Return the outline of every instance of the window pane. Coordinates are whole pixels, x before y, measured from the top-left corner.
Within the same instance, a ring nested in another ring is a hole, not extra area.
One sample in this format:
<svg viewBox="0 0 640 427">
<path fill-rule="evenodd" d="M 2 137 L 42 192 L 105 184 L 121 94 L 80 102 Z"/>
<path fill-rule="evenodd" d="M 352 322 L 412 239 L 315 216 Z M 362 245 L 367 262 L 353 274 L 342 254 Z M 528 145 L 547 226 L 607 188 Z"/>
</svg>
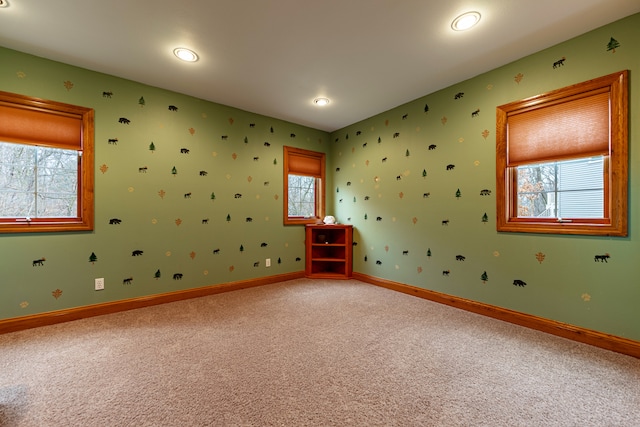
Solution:
<svg viewBox="0 0 640 427">
<path fill-rule="evenodd" d="M 39 147 L 38 151 L 37 204 L 37 217 L 75 217 L 77 213 L 77 187 L 78 169 L 77 152 L 73 150 L 67 150 Z"/>
<path fill-rule="evenodd" d="M 3 191 L 0 194 L 0 206 L 2 209 L 0 217 L 15 218 L 35 217 L 35 201 L 33 193 L 15 192 L 7 192 Z"/>
<path fill-rule="evenodd" d="M 4 143 L 0 143 L 0 217 L 20 217 L 35 216 L 35 175 L 36 149 L 32 146 Z"/>
<path fill-rule="evenodd" d="M 315 216 L 316 211 L 315 206 L 315 192 L 316 178 L 312 177 L 288 174 L 288 217 L 310 217 Z"/>
<path fill-rule="evenodd" d="M 78 153 L 74 150 L 67 150 L 9 143 L 0 143 L 0 217 L 9 218 L 16 217 L 20 218 L 27 217 L 37 218 L 48 217 L 77 217 L 78 183 Z"/>
<path fill-rule="evenodd" d="M 532 164 L 517 167 L 517 173 L 518 217 L 559 218 L 604 218 L 604 156 L 573 160 Z"/>
</svg>

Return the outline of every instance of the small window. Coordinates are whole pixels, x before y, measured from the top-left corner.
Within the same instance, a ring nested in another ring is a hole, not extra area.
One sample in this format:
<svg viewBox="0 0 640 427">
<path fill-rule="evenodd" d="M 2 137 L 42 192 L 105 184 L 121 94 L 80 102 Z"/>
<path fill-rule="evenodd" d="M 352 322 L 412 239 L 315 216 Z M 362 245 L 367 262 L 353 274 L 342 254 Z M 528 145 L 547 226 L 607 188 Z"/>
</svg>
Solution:
<svg viewBox="0 0 640 427">
<path fill-rule="evenodd" d="M 496 161 L 497 231 L 598 235 L 627 236 L 628 138 L 628 93 L 627 70 L 520 101 L 497 107 L 497 147 Z"/>
<path fill-rule="evenodd" d="M 0 233 L 93 230 L 93 109 L 33 98 L 0 91 Z"/>
<path fill-rule="evenodd" d="M 284 224 L 297 224 L 316 223 L 324 217 L 325 193 L 325 153 L 284 146 L 284 195 Z"/>
</svg>

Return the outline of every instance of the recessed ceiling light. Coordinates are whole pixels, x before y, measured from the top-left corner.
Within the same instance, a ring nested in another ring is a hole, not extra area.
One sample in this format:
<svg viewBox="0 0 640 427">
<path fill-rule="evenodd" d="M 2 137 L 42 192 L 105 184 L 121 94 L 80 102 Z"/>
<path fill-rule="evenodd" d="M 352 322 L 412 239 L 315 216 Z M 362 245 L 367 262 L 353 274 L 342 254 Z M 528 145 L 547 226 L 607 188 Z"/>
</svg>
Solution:
<svg viewBox="0 0 640 427">
<path fill-rule="evenodd" d="M 9 0 L 0 0 L 0 8 L 4 8 L 9 6 L 8 1 Z"/>
<path fill-rule="evenodd" d="M 328 98 L 321 97 L 314 99 L 314 101 L 313 101 L 315 105 L 322 106 L 328 105 L 330 102 L 330 100 Z"/>
<path fill-rule="evenodd" d="M 452 29 L 456 31 L 464 31 L 469 29 L 476 25 L 479 21 L 481 17 L 480 12 L 471 11 L 473 12 L 467 12 L 459 16 L 454 19 L 451 25 Z"/>
<path fill-rule="evenodd" d="M 185 48 L 176 48 L 173 52 L 175 56 L 184 61 L 189 62 L 194 62 L 198 61 L 199 58 L 197 54 L 193 51 L 189 49 Z"/>
</svg>

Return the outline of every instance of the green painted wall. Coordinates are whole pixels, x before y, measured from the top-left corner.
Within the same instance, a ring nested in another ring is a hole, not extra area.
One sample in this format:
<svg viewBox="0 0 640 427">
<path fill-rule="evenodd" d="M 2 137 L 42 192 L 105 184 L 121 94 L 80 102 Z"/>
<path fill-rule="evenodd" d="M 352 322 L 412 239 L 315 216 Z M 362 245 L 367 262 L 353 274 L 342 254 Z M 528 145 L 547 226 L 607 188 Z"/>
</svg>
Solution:
<svg viewBox="0 0 640 427">
<path fill-rule="evenodd" d="M 304 270 L 304 231 L 302 227 L 282 226 L 282 146 L 289 145 L 319 151 L 328 149 L 328 133 L 79 68 L 0 48 L 0 90 L 95 108 L 95 231 L 90 233 L 36 234 L 0 234 L 0 319 L 34 314 L 49 311 Z M 94 278 L 105 277 L 106 287 L 102 292 L 93 290 Z M 43 266 L 32 266 L 32 260 L 46 258 Z M 108 224 L 111 218 L 121 219 L 120 225 Z M 129 125 L 119 123 L 120 116 L 131 120 Z M 133 250 L 143 250 L 142 256 L 132 256 Z M 265 258 L 271 258 L 272 266 L 265 268 Z M 96 263 L 88 260 L 93 252 L 97 257 Z M 176 272 L 183 275 L 181 280 L 172 279 Z M 107 143 L 112 138 L 118 138 L 117 144 Z M 133 278 L 130 284 L 122 284 L 126 278 Z M 177 106 L 177 111 L 169 111 L 169 105 Z M 112 92 L 111 97 L 103 96 L 103 92 Z M 149 150 L 152 141 L 156 151 Z M 138 170 L 147 167 L 146 174 Z"/>
<path fill-rule="evenodd" d="M 633 89 L 640 86 L 640 15 L 634 15 L 559 45 L 334 132 L 327 133 L 136 83 L 0 48 L 0 90 L 92 107 L 96 112 L 96 227 L 94 233 L 0 235 L 0 319 L 302 270 L 304 259 L 304 239 L 302 227 L 282 227 L 282 145 L 289 145 L 329 152 L 328 213 L 355 226 L 354 271 L 639 340 L 640 272 L 640 226 L 637 175 L 640 170 L 640 100 Z M 631 69 L 630 130 L 630 235 L 625 238 L 496 233 L 495 228 L 495 106 L 614 72 Z M 106 290 L 93 291 L 93 278 L 106 278 Z M 594 263 L 594 254 L 610 253 L 609 263 Z M 615 52 L 605 50 L 611 36 L 621 43 Z M 42 267 L 32 267 L 32 259 L 47 258 Z M 552 63 L 565 56 L 565 66 L 553 69 Z M 515 278 L 527 282 L 525 287 L 512 286 Z M 117 122 L 121 116 L 132 120 L 129 126 Z M 121 225 L 109 225 L 111 217 L 122 219 Z M 263 266 L 266 257 L 272 258 L 272 268 Z M 183 280 L 172 280 L 173 273 L 183 273 Z M 137 249 L 145 251 L 141 257 L 130 256 Z M 94 263 L 88 262 L 92 251 L 99 259 Z M 482 189 L 492 190 L 490 196 L 480 196 Z M 118 138 L 118 145 L 108 144 L 108 138 Z M 114 92 L 111 98 L 102 97 L 104 91 Z M 130 286 L 122 282 L 133 276 Z"/>
<path fill-rule="evenodd" d="M 354 271 L 377 277 L 425 288 L 633 339 L 640 340 L 640 223 L 639 211 L 640 135 L 640 98 L 637 93 L 640 82 L 640 14 L 629 17 L 543 51 L 339 130 L 331 135 L 331 154 L 334 183 L 332 190 L 337 220 L 355 225 Z M 629 238 L 497 233 L 495 227 L 495 112 L 496 106 L 618 71 L 630 69 L 630 181 Z M 606 253 L 612 255 L 608 263 L 594 262 L 594 255 Z M 615 51 L 606 51 L 612 36 L 621 44 Z M 527 282 L 525 287 L 513 286 L 515 278 Z M 553 68 L 553 63 L 564 57 L 564 66 Z M 491 190 L 491 195 L 480 195 L 483 189 Z M 464 255 L 465 261 L 456 261 L 456 255 Z M 455 164 L 455 169 L 446 171 L 447 164 Z M 465 94 L 455 100 L 456 93 Z M 486 213 L 488 222 L 482 220 Z"/>
</svg>

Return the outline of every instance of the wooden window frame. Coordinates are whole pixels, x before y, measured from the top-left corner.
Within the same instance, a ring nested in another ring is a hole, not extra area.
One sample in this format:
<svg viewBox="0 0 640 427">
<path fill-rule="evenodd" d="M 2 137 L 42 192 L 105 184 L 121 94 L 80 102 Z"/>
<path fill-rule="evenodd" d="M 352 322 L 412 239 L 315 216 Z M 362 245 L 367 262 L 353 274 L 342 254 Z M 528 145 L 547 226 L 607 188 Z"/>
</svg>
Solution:
<svg viewBox="0 0 640 427">
<path fill-rule="evenodd" d="M 49 218 L 0 218 L 0 233 L 91 231 L 94 227 L 94 110 L 90 108 L 0 91 L 0 106 L 15 110 L 18 115 L 22 112 L 29 116 L 24 126 L 14 126 L 10 136 L 3 135 L 0 128 L 0 140 L 6 142 L 45 147 L 78 150 L 78 162 L 77 217 Z M 53 117 L 53 121 L 78 120 L 79 131 L 78 140 L 73 142 L 70 148 L 69 138 L 46 137 L 48 123 Z M 39 133 L 32 129 L 39 128 Z M 0 113 L 0 123 L 3 118 Z M 37 122 L 42 117 L 42 123 Z M 33 124 L 38 125 L 31 129 Z"/>
<path fill-rule="evenodd" d="M 628 231 L 628 69 L 612 74 L 497 107 L 496 112 L 496 185 L 497 231 L 503 232 L 566 234 L 627 237 Z M 605 188 L 604 197 L 605 219 L 574 219 L 566 221 L 561 219 L 517 217 L 517 178 L 515 168 L 508 165 L 509 116 L 526 110 L 530 111 L 580 98 L 599 90 L 607 90 L 609 94 L 609 152 L 605 158 L 604 173 Z"/>
<path fill-rule="evenodd" d="M 283 184 L 284 188 L 283 193 L 283 225 L 294 225 L 315 224 L 322 221 L 325 215 L 326 179 L 326 157 L 325 153 L 312 151 L 288 146 L 283 146 L 284 157 L 283 166 Z M 313 216 L 307 217 L 290 217 L 288 214 L 289 193 L 288 188 L 288 177 L 290 174 L 314 177 L 316 179 L 315 192 L 315 211 Z M 296 161 L 291 161 L 294 157 L 308 162 L 317 164 L 317 171 L 301 170 L 297 169 L 295 165 Z"/>
</svg>

